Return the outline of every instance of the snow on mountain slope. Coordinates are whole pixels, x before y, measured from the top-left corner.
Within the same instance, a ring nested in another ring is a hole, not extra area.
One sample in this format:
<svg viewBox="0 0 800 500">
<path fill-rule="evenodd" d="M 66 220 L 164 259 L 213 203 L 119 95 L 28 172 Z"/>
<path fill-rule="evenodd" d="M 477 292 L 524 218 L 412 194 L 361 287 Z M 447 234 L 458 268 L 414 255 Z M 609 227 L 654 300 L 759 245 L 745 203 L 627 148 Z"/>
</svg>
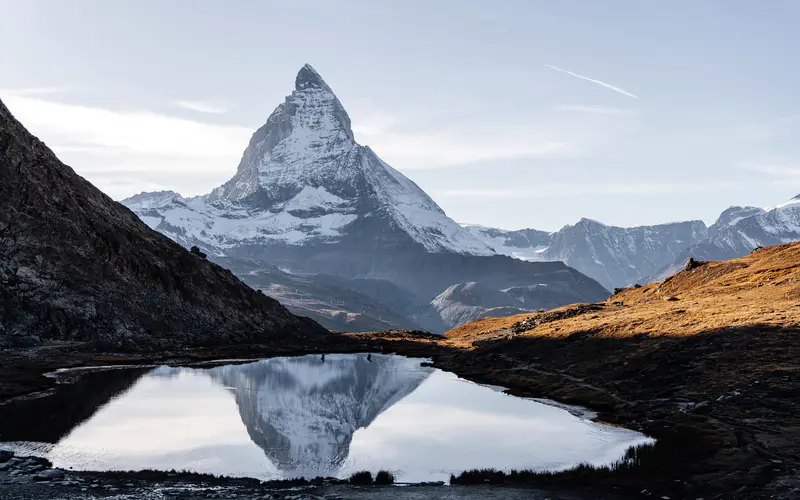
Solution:
<svg viewBox="0 0 800 500">
<path fill-rule="evenodd" d="M 685 260 L 690 256 L 700 260 L 722 260 L 740 257 L 758 247 L 800 240 L 800 194 L 783 203 L 767 208 L 734 206 L 723 211 L 715 223 L 707 229 L 703 221 L 691 221 L 625 228 L 606 225 L 586 218 L 552 233 L 530 229 L 512 231 L 473 225 L 465 226 L 470 232 L 500 253 L 524 260 L 539 261 L 561 261 L 603 284 L 608 289 L 663 279 L 682 268 Z"/>
<path fill-rule="evenodd" d="M 197 245 L 216 255 L 223 255 L 232 247 L 280 242 L 289 245 L 327 244 L 342 241 L 357 221 L 379 221 L 390 230 L 401 232 L 429 252 L 448 252 L 490 255 L 495 253 L 492 248 L 450 219 L 435 202 L 414 183 L 384 162 L 370 149 L 355 142 L 348 115 L 331 89 L 310 65 L 305 65 L 297 75 L 294 91 L 272 113 L 265 124 L 254 133 L 232 179 L 205 196 L 185 199 L 173 192 L 143 193 L 122 201 L 150 225 L 186 246 Z"/>
<path fill-rule="evenodd" d="M 731 207 L 723 212 L 714 224 L 708 229 L 709 237 L 686 249 L 669 265 L 651 277 L 653 279 L 662 279 L 680 270 L 686 258 L 692 257 L 698 260 L 724 260 L 744 256 L 757 247 L 800 241 L 800 194 L 785 202 L 765 209 L 754 207 Z"/>
<path fill-rule="evenodd" d="M 641 277 L 652 273 L 673 261 L 682 250 L 706 238 L 708 230 L 702 221 L 693 221 L 627 228 L 610 226 L 588 219 L 582 219 L 577 224 L 564 227 L 553 235 L 552 242 L 543 253 L 545 260 L 559 260 L 592 277 L 609 289 L 636 283 Z"/>
<path fill-rule="evenodd" d="M 462 225 L 474 236 L 479 239 L 499 253 L 523 260 L 534 261 L 544 260 L 542 254 L 550 243 L 551 233 L 534 229 L 507 230 L 471 224 Z"/>
<path fill-rule="evenodd" d="M 560 261 L 595 279 L 608 289 L 632 284 L 644 276 L 654 273 L 673 261 L 680 252 L 705 238 L 708 234 L 705 225 L 700 221 L 683 222 L 627 228 L 609 226 L 593 220 L 584 218 L 574 225 L 568 225 L 553 233 L 530 229 L 511 231 L 479 226 L 467 226 L 468 230 L 499 252 L 520 259 L 534 261 Z"/>
</svg>

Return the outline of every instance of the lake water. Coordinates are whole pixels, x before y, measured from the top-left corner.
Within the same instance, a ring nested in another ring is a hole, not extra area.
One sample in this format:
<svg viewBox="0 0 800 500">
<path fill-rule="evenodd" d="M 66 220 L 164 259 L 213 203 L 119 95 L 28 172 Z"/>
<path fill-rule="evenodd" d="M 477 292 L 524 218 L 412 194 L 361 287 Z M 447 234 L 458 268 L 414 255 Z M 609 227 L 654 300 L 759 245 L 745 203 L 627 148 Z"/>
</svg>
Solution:
<svg viewBox="0 0 800 500">
<path fill-rule="evenodd" d="M 91 408 L 64 408 L 76 421 L 74 427 L 53 431 L 61 423 L 39 424 L 42 430 L 6 431 L 2 439 L 24 434 L 26 440 L 0 443 L 3 447 L 48 457 L 57 467 L 90 470 L 172 469 L 265 479 L 323 476 L 347 477 L 355 471 L 391 470 L 400 482 L 447 480 L 450 474 L 473 468 L 565 470 L 583 462 L 602 466 L 620 459 L 629 447 L 653 441 L 640 433 L 596 423 L 561 408 L 513 396 L 459 378 L 451 373 L 420 365 L 423 360 L 391 355 L 356 354 L 273 358 L 251 363 L 207 368 L 156 367 L 131 379 L 116 395 L 98 403 L 97 388 L 111 372 L 94 376 Z M 80 398 L 71 397 L 69 406 L 81 406 Z"/>
</svg>

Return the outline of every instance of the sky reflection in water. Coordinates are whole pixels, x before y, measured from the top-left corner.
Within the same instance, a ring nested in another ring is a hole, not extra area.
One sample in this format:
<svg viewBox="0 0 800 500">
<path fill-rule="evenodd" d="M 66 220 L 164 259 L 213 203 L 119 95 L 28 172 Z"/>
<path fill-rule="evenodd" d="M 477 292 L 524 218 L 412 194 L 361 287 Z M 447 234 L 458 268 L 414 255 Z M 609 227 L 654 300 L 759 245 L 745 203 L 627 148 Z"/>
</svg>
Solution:
<svg viewBox="0 0 800 500">
<path fill-rule="evenodd" d="M 319 475 L 345 477 L 358 470 L 391 470 L 400 481 L 446 480 L 450 474 L 473 468 L 520 469 L 565 469 L 584 462 L 600 465 L 618 460 L 629 446 L 652 441 L 638 432 L 598 424 L 573 415 L 563 409 L 512 396 L 460 379 L 452 374 L 420 365 L 421 360 L 395 356 L 358 354 L 354 355 L 327 355 L 324 363 L 319 356 L 268 359 L 253 363 L 204 369 L 159 367 L 148 373 L 54 445 L 47 447 L 18 443 L 14 448 L 37 448 L 59 467 L 94 470 L 172 469 L 269 479 Z"/>
</svg>

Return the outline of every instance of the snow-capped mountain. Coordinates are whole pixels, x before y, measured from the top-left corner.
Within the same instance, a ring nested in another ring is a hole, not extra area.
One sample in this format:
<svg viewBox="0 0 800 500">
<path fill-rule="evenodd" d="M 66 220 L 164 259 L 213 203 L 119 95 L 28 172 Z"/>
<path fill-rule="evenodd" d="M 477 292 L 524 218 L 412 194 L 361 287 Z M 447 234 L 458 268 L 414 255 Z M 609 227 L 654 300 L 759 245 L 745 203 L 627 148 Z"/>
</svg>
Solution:
<svg viewBox="0 0 800 500">
<path fill-rule="evenodd" d="M 702 221 L 679 222 L 652 226 L 643 226 L 628 228 L 609 226 L 585 217 L 575 224 L 566 226 L 556 232 L 550 233 L 533 229 L 511 231 L 482 227 L 468 226 L 472 233 L 500 252 L 518 258 L 534 261 L 561 261 L 598 281 L 607 289 L 634 283 L 640 279 L 662 269 L 673 262 L 683 250 L 707 237 L 707 229 Z"/>
<path fill-rule="evenodd" d="M 210 377 L 232 389 L 243 422 L 251 439 L 261 447 L 277 468 L 285 472 L 287 477 L 334 476 L 346 459 L 355 430 L 369 426 L 376 417 L 417 388 L 432 372 L 433 368 L 420 366 L 419 360 L 397 356 L 357 354 L 353 355 L 327 355 L 324 360 L 317 355 L 292 358 L 274 358 L 243 365 L 230 365 L 207 370 Z"/>
<path fill-rule="evenodd" d="M 800 194 L 785 202 L 768 208 L 734 206 L 726 209 L 709 229 L 707 238 L 687 248 L 668 266 L 656 273 L 653 279 L 661 279 L 672 274 L 681 268 L 684 261 L 690 256 L 698 260 L 724 260 L 740 257 L 759 247 L 796 241 L 800 241 Z"/>
<path fill-rule="evenodd" d="M 708 230 L 702 221 L 691 221 L 627 228 L 608 226 L 593 220 L 583 218 L 574 225 L 568 225 L 553 234 L 550 245 L 541 253 L 544 259 L 561 261 L 596 279 L 608 289 L 635 283 L 642 277 L 662 268 L 675 260 L 682 250 L 706 238 Z"/>
<path fill-rule="evenodd" d="M 550 244 L 551 233 L 534 229 L 507 230 L 466 223 L 464 227 L 476 237 L 494 249 L 497 253 L 514 257 L 519 259 L 532 261 L 541 260 L 541 252 L 547 248 Z"/>
<path fill-rule="evenodd" d="M 319 283 L 315 281 L 292 288 L 290 276 L 331 275 L 353 281 L 337 287 L 324 286 L 310 301 L 330 310 L 331 323 L 361 329 L 387 321 L 396 327 L 415 323 L 434 332 L 453 326 L 453 317 L 465 322 L 476 316 L 438 312 L 442 308 L 430 308 L 431 301 L 454 284 L 476 282 L 497 293 L 509 303 L 490 306 L 519 307 L 520 301 L 500 291 L 510 288 L 546 285 L 553 288 L 531 295 L 525 309 L 602 299 L 608 294 L 599 284 L 560 263 L 527 262 L 497 254 L 492 245 L 455 222 L 413 182 L 384 162 L 368 147 L 356 143 L 346 111 L 330 88 L 313 68 L 305 64 L 296 77 L 294 91 L 272 112 L 265 124 L 254 133 L 231 180 L 206 195 L 186 198 L 174 192 L 143 193 L 122 201 L 146 223 L 186 247 L 197 246 L 238 274 L 245 282 L 268 293 L 278 292 L 295 303 L 288 306 L 303 314 L 306 294 L 297 291 Z M 364 298 L 364 287 L 374 293 L 387 292 L 386 281 L 395 287 L 372 303 Z M 247 269 L 279 269 L 283 275 L 275 272 L 251 274 Z M 407 318 L 408 322 L 396 322 L 397 315 Z M 267 282 L 274 277 L 282 286 Z M 479 305 L 475 312 L 488 309 Z"/>
<path fill-rule="evenodd" d="M 743 256 L 758 247 L 800 240 L 800 194 L 783 203 L 767 208 L 733 206 L 723 211 L 715 223 L 708 227 L 700 220 L 627 228 L 611 226 L 586 218 L 552 233 L 530 229 L 512 231 L 480 226 L 465 226 L 474 235 L 499 252 L 516 258 L 534 261 L 561 261 L 603 284 L 608 289 L 662 279 L 681 269 L 686 259 L 692 257 L 698 260 L 723 260 Z"/>
<path fill-rule="evenodd" d="M 188 199 L 172 192 L 144 193 L 122 201 L 151 226 L 185 245 L 197 245 L 212 254 L 225 255 L 233 247 L 273 244 L 295 245 L 337 243 L 354 234 L 362 240 L 365 227 L 391 229 L 394 239 L 420 245 L 428 252 L 452 252 L 486 255 L 494 254 L 493 250 L 449 218 L 437 204 L 413 182 L 383 161 L 368 147 L 359 145 L 355 140 L 347 113 L 331 89 L 310 65 L 305 65 L 296 76 L 295 89 L 272 113 L 265 124 L 253 134 L 233 178 L 207 195 Z"/>
</svg>

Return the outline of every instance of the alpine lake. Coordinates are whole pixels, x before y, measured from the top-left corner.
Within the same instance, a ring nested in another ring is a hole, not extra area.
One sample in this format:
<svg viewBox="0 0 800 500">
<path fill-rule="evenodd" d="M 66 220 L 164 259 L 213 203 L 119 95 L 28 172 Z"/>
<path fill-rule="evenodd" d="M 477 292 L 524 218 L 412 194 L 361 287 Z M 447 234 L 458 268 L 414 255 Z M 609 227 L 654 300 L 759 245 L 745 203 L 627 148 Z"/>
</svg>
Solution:
<svg viewBox="0 0 800 500">
<path fill-rule="evenodd" d="M 479 385 L 428 365 L 425 359 L 366 353 L 287 357 L 209 367 L 139 367 L 87 371 L 55 393 L 18 405 L 11 414 L 0 416 L 0 448 L 46 458 L 58 468 L 95 471 L 176 470 L 267 480 L 322 477 L 346 478 L 359 471 L 390 471 L 398 482 L 448 481 L 450 475 L 473 469 L 562 471 L 584 464 L 607 467 L 624 458 L 627 449 L 655 442 L 641 433 L 592 421 L 592 412 L 547 401 L 513 397 L 502 392 L 502 388 Z M 58 377 L 70 377 L 69 370 L 53 373 Z"/>
</svg>

